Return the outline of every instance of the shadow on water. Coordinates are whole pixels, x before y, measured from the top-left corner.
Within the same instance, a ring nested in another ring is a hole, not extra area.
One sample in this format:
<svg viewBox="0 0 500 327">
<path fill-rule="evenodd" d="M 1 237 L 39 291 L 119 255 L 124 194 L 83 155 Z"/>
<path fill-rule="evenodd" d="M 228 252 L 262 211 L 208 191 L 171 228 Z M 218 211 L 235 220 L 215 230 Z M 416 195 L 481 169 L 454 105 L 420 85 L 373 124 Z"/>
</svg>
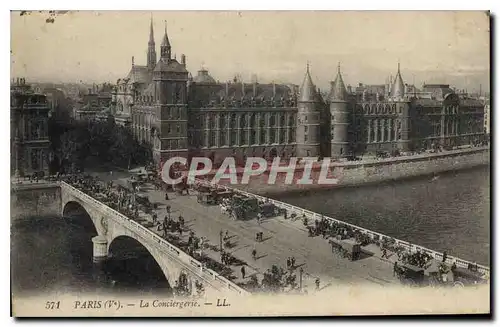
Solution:
<svg viewBox="0 0 500 327">
<path fill-rule="evenodd" d="M 103 265 L 97 265 L 93 263 L 93 246 L 91 238 L 97 234 L 91 221 L 81 216 L 70 216 L 65 218 L 57 217 L 33 217 L 14 222 L 11 228 L 11 281 L 13 295 L 27 295 L 55 291 L 59 292 L 112 293 L 155 294 L 171 295 L 170 287 L 163 273 L 158 265 L 147 250 L 138 246 L 138 242 L 131 239 L 120 239 L 112 244 L 112 250 L 115 255 Z"/>
</svg>

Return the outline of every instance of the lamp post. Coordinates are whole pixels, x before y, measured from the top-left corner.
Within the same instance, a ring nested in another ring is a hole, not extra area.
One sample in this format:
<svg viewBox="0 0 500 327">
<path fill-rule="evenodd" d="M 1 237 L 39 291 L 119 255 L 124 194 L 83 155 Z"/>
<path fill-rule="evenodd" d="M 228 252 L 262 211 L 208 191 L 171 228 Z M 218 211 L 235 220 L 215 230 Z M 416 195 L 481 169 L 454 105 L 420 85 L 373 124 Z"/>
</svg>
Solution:
<svg viewBox="0 0 500 327">
<path fill-rule="evenodd" d="M 220 252 L 224 251 L 223 250 L 223 233 L 221 229 L 220 234 Z"/>
<path fill-rule="evenodd" d="M 302 282 L 303 274 L 303 270 L 302 266 L 299 270 L 299 289 L 301 293 L 302 291 Z"/>
</svg>

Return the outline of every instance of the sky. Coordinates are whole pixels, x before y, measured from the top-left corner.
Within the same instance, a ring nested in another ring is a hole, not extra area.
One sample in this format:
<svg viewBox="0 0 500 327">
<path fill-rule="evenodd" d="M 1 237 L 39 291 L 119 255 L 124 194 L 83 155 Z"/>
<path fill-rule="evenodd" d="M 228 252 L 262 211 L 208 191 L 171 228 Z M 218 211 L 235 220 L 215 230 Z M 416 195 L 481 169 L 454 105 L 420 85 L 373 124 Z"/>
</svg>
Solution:
<svg viewBox="0 0 500 327">
<path fill-rule="evenodd" d="M 214 11 L 100 11 L 73 11 L 55 17 L 54 23 L 46 23 L 49 13 L 35 13 L 21 16 L 18 11 L 11 14 L 11 77 L 24 77 L 30 81 L 76 82 L 113 82 L 127 75 L 130 69 L 133 55 L 137 65 L 145 65 L 150 20 L 153 16 L 156 46 L 158 58 L 166 20 L 172 49 L 179 61 L 181 53 L 187 55 L 187 69 L 194 75 L 203 65 L 215 79 L 221 81 L 232 79 L 237 73 L 248 82 L 254 73 L 260 82 L 276 82 L 301 84 L 308 61 L 314 82 L 321 88 L 328 88 L 330 81 L 334 79 L 339 61 L 345 83 L 353 86 L 359 83 L 383 84 L 388 76 L 396 74 L 399 60 L 403 78 L 406 83 L 447 83 L 458 88 L 477 92 L 481 83 L 483 92 L 489 89 L 490 49 L 489 18 L 485 12 L 473 11 L 452 12 L 438 11 L 375 12 L 357 11 Z"/>
</svg>

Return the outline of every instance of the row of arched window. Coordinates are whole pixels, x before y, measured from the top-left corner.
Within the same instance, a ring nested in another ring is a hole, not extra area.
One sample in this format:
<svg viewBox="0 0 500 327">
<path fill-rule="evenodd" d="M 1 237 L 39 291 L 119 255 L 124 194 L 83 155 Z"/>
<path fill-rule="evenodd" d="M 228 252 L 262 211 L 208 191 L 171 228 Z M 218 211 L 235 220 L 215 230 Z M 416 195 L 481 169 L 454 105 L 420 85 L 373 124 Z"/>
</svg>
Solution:
<svg viewBox="0 0 500 327">
<path fill-rule="evenodd" d="M 229 127 L 230 129 L 239 128 L 258 127 L 256 126 L 265 127 L 291 127 L 295 126 L 295 115 L 288 115 L 288 122 L 285 114 L 264 113 L 266 114 L 240 114 L 242 115 L 232 114 L 228 115 L 224 114 L 217 115 L 213 114 L 209 114 L 204 117 L 202 115 L 201 118 L 200 125 L 202 129 L 215 129 L 217 128 L 224 129 Z M 206 124 L 203 124 L 203 117 L 205 120 Z M 266 119 L 270 123 L 266 125 Z M 258 120 L 259 125 L 256 124 Z"/>
<path fill-rule="evenodd" d="M 378 103 L 371 103 L 367 104 L 362 104 L 358 105 L 362 108 L 364 114 L 370 115 L 373 114 L 398 114 L 402 113 L 402 106 L 399 106 L 399 110 L 398 111 L 398 106 L 396 104 Z"/>
<path fill-rule="evenodd" d="M 368 143 L 379 142 L 386 142 L 395 141 L 401 139 L 401 121 L 396 119 L 372 119 L 368 120 L 367 129 Z"/>
<path fill-rule="evenodd" d="M 284 129 L 274 128 L 270 128 L 267 132 L 266 128 L 259 131 L 255 128 L 248 130 L 243 130 L 239 132 L 236 130 L 226 131 L 228 130 L 219 130 L 221 131 L 211 130 L 207 131 L 200 134 L 194 133 L 201 136 L 201 140 L 200 145 L 203 147 L 219 147 L 232 146 L 253 145 L 276 144 L 286 144 L 295 143 L 295 135 L 296 131 L 295 128 L 288 128 Z"/>
</svg>

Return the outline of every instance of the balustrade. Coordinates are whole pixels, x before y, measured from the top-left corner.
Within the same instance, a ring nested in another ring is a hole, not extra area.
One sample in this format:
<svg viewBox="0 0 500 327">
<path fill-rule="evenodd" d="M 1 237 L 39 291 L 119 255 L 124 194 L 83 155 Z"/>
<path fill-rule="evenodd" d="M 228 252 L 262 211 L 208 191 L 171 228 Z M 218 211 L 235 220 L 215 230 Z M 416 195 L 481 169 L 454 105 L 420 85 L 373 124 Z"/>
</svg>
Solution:
<svg viewBox="0 0 500 327">
<path fill-rule="evenodd" d="M 433 250 L 401 240 L 376 232 L 348 223 L 298 207 L 279 201 L 254 194 L 225 186 L 219 186 L 226 190 L 230 190 L 236 193 L 250 197 L 256 198 L 260 201 L 271 203 L 280 208 L 285 209 L 289 212 L 304 215 L 309 219 L 323 218 L 336 223 L 351 227 L 353 229 L 361 232 L 367 235 L 371 238 L 380 240 L 385 239 L 389 239 L 394 240 L 395 245 L 402 247 L 406 251 L 411 253 L 420 250 L 421 252 L 425 252 L 431 255 L 435 260 L 442 260 L 443 254 Z M 446 264 L 456 262 L 457 267 L 468 268 L 470 264 L 477 265 L 477 270 L 482 273 L 489 279 L 490 270 L 487 266 L 480 265 L 452 256 L 447 256 Z M 203 180 L 197 180 L 197 182 L 206 186 L 214 186 L 211 183 Z"/>
<path fill-rule="evenodd" d="M 201 263 L 165 240 L 155 233 L 146 228 L 140 224 L 134 221 L 83 192 L 64 182 L 60 182 L 61 188 L 64 191 L 69 193 L 74 196 L 92 204 L 98 207 L 100 211 L 103 211 L 108 214 L 108 217 L 135 233 L 137 233 L 146 239 L 148 237 L 154 240 L 153 244 L 161 245 L 158 249 L 165 254 L 165 248 L 171 252 L 166 255 L 172 255 L 173 252 L 179 261 L 180 260 L 184 265 L 198 267 L 202 275 L 201 277 L 206 280 L 217 280 L 225 287 L 235 291 L 240 294 L 250 294 L 243 289 L 212 270 L 204 267 Z"/>
</svg>

